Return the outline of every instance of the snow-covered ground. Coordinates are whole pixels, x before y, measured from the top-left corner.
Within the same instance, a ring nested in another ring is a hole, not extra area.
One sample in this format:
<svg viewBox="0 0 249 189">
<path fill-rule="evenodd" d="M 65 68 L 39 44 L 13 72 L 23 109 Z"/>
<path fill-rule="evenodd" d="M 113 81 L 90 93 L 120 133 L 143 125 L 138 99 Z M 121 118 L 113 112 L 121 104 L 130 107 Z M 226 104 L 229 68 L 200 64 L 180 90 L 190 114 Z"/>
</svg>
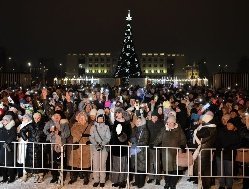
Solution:
<svg viewBox="0 0 249 189">
<path fill-rule="evenodd" d="M 0 184 L 0 189 L 59 189 L 61 185 L 54 184 L 50 184 L 51 176 L 52 175 L 46 175 L 43 183 L 34 183 L 34 177 L 29 178 L 28 182 L 23 182 L 19 179 L 14 182 L 15 183 L 7 184 Z M 80 188 L 92 189 L 93 181 L 93 180 L 87 185 L 83 185 L 83 180 L 79 178 L 77 182 L 71 185 L 68 185 L 69 178 L 69 174 L 68 174 L 64 185 L 61 189 L 82 189 Z M 182 177 L 179 181 L 177 185 L 177 189 L 197 189 L 197 185 L 187 181 L 188 177 Z M 164 187 L 164 181 L 162 178 L 160 187 L 154 184 L 155 183 L 147 184 L 142 188 L 147 189 L 163 189 Z M 236 182 L 235 181 L 233 189 L 241 189 L 241 180 L 240 180 Z M 105 187 L 102 189 L 107 189 L 111 188 L 115 189 L 110 181 L 107 181 Z M 214 189 L 218 188 L 218 185 L 212 187 L 212 189 Z M 135 189 L 137 188 L 131 186 L 130 189 Z M 0 180 L 2 180 L 2 177 L 0 177 Z"/>
</svg>

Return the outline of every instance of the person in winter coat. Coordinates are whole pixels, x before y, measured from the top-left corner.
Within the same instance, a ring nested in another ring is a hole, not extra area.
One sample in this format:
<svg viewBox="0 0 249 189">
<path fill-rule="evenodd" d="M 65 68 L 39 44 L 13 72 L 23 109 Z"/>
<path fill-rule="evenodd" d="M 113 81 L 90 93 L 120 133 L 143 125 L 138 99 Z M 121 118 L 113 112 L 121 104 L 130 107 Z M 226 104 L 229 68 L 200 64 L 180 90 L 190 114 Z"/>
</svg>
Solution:
<svg viewBox="0 0 249 189">
<path fill-rule="evenodd" d="M 21 132 L 20 134 L 21 129 L 22 129 L 27 126 L 32 126 L 32 118 L 30 114 L 25 114 L 22 118 L 22 123 L 18 126 L 17 130 L 18 134 L 18 142 L 19 142 L 17 146 L 17 161 L 21 166 L 28 167 L 25 163 L 26 156 L 27 142 L 28 142 L 27 139 L 25 141 L 21 136 Z M 22 181 L 26 182 L 28 177 L 28 176 L 27 172 L 25 168 L 23 168 L 23 174 Z"/>
<path fill-rule="evenodd" d="M 132 152 L 132 150 L 136 152 L 136 151 L 138 152 L 134 154 L 130 153 L 131 157 L 131 163 L 135 166 L 134 171 L 139 174 L 135 174 L 135 182 L 131 184 L 134 186 L 138 186 L 136 187 L 141 188 L 144 186 L 145 182 L 146 175 L 141 173 L 145 173 L 146 171 L 146 164 L 147 160 L 146 147 L 138 147 L 141 146 L 147 146 L 149 141 L 149 132 L 146 126 L 146 121 L 142 114 L 139 117 L 138 115 L 135 123 L 135 127 L 133 129 L 134 131 L 132 136 L 130 140 L 132 144 L 131 149 L 130 147 L 130 152 Z M 140 149 L 141 151 L 139 152 L 136 150 Z"/>
<path fill-rule="evenodd" d="M 149 176 L 149 181 L 148 179 L 147 183 L 152 183 L 155 178 L 156 180 L 156 185 L 160 185 L 160 176 L 151 175 L 154 173 L 155 175 L 156 171 L 159 175 L 160 174 L 160 170 L 161 160 L 160 156 L 161 154 L 159 149 L 157 152 L 157 159 L 156 156 L 156 149 L 149 149 L 149 157 L 148 155 L 149 169 L 151 174 Z M 164 127 L 164 123 L 163 122 L 158 120 L 158 114 L 156 110 L 154 110 L 151 115 L 152 119 L 147 121 L 147 126 L 149 133 L 149 145 L 153 144 L 154 142 L 154 141 Z M 157 168 L 156 166 L 157 164 Z"/>
<path fill-rule="evenodd" d="M 34 121 L 32 123 L 28 124 L 20 130 L 20 135 L 24 141 L 28 141 L 30 143 L 27 143 L 26 153 L 25 166 L 30 168 L 26 170 L 28 174 L 29 173 L 33 173 L 35 174 L 35 178 L 34 182 L 42 183 L 44 175 L 44 171 L 42 170 L 43 166 L 42 163 L 44 159 L 44 157 L 42 157 L 43 152 L 42 151 L 43 149 L 42 144 L 35 144 L 38 143 L 45 143 L 46 141 L 46 136 L 43 131 L 45 124 L 42 120 L 42 116 L 41 114 L 37 112 L 38 113 L 34 113 L 33 118 Z M 40 169 L 32 169 L 33 167 L 36 168 L 42 168 Z M 24 176 L 27 175 L 26 173 Z"/>
<path fill-rule="evenodd" d="M 201 123 L 194 132 L 194 137 L 193 141 L 198 144 L 198 146 L 193 155 L 193 159 L 197 159 L 198 154 L 201 153 L 201 175 L 207 177 L 202 177 L 202 181 L 203 189 L 210 189 L 211 185 L 211 178 L 206 176 L 211 176 L 210 169 L 211 171 L 210 165 L 211 167 L 210 159 L 212 158 L 209 150 L 204 150 L 207 148 L 213 148 L 214 146 L 215 141 L 216 137 L 216 125 L 212 123 L 212 122 L 214 115 L 211 111 L 207 111 L 201 118 Z M 198 171 L 193 171 L 196 172 Z"/>
<path fill-rule="evenodd" d="M 13 167 L 15 162 L 14 163 L 15 159 L 14 154 L 15 156 L 14 149 L 14 145 L 12 142 L 16 141 L 17 133 L 14 120 L 13 120 L 12 116 L 8 115 L 5 115 L 2 119 L 0 123 L 0 141 L 4 141 L 2 142 L 0 142 L 0 162 L 1 166 L 5 166 L 2 169 L 2 173 L 3 179 L 0 183 L 7 183 L 5 182 L 11 183 L 15 181 L 15 168 L 5 168 L 8 166 Z M 6 160 L 5 158 L 6 156 Z"/>
<path fill-rule="evenodd" d="M 72 167 L 73 170 L 82 169 L 84 170 L 84 185 L 86 185 L 89 183 L 89 179 L 90 173 L 88 172 L 90 169 L 91 165 L 91 161 L 90 146 L 87 145 L 90 144 L 89 138 L 90 134 L 90 126 L 88 123 L 88 117 L 86 113 L 82 111 L 81 113 L 80 111 L 76 117 L 76 121 L 71 128 L 71 132 L 72 140 L 73 143 L 77 143 L 78 145 L 83 144 L 85 144 L 76 149 L 72 149 L 74 147 L 68 148 L 68 166 Z M 79 172 L 73 171 L 70 174 L 70 179 L 69 184 L 71 184 L 77 181 L 78 173 Z"/>
<path fill-rule="evenodd" d="M 70 136 L 70 131 L 67 119 L 62 119 L 63 113 L 62 115 L 62 111 L 56 110 L 58 111 L 55 111 L 51 119 L 46 124 L 43 130 L 43 131 L 46 135 L 47 136 L 46 141 L 48 141 L 51 143 L 53 151 L 52 150 L 53 164 L 53 168 L 58 169 L 61 162 L 60 158 L 61 154 L 61 145 L 65 144 L 66 143 L 66 139 Z M 50 182 L 50 183 L 54 183 L 59 181 L 59 177 L 60 175 L 58 171 L 52 170 L 51 173 L 53 178 L 52 179 Z M 66 161 L 66 159 L 64 156 L 64 161 Z M 64 152 L 65 154 L 65 149 Z"/>
<path fill-rule="evenodd" d="M 241 139 L 238 131 L 236 127 L 236 120 L 232 119 L 229 119 L 224 129 L 217 133 L 216 144 L 216 148 L 217 154 L 216 152 L 217 172 L 218 176 L 232 176 L 233 174 L 233 161 L 231 160 L 235 160 L 236 154 L 236 149 L 240 148 L 241 143 Z M 229 177 L 223 177 L 219 179 L 220 186 L 219 189 L 225 189 L 225 185 L 228 189 L 232 189 L 233 182 L 233 178 Z M 221 162 L 223 162 L 222 167 L 221 166 Z"/>
<path fill-rule="evenodd" d="M 112 163 L 111 167 L 111 171 L 116 172 L 111 174 L 111 180 L 113 184 L 111 185 L 114 187 L 125 188 L 126 186 L 126 182 L 127 174 L 123 173 L 117 173 L 120 172 L 127 172 L 128 168 L 127 162 L 128 160 L 128 146 L 126 147 L 115 146 L 111 146 Z M 111 137 L 110 144 L 113 145 L 127 145 L 131 135 L 131 126 L 130 124 L 128 112 L 125 111 L 121 108 L 117 107 L 115 110 L 115 119 L 113 127 L 111 133 Z"/>
<path fill-rule="evenodd" d="M 106 171 L 106 162 L 108 154 L 107 150 L 105 146 L 109 143 L 111 137 L 110 134 L 109 126 L 105 124 L 105 113 L 103 109 L 99 109 L 97 113 L 95 125 L 91 127 L 90 133 L 90 137 L 89 138 L 92 144 L 93 167 L 93 174 L 94 182 L 93 187 L 97 187 L 100 182 L 100 187 L 104 187 L 105 185 L 106 173 L 103 171 Z"/>
<path fill-rule="evenodd" d="M 186 147 L 186 137 L 183 131 L 180 126 L 176 123 L 176 117 L 171 115 L 169 115 L 166 121 L 165 128 L 162 129 L 160 133 L 158 133 L 158 135 L 153 144 L 153 146 L 169 147 L 173 147 L 177 148 L 182 147 Z M 177 149 L 163 149 L 162 152 L 162 158 L 163 168 L 166 173 L 167 174 L 171 174 L 176 175 L 177 173 L 177 166 L 176 161 Z M 165 184 L 164 188 L 167 189 L 175 189 L 178 181 L 178 177 L 176 176 L 166 176 L 165 179 Z"/>
</svg>

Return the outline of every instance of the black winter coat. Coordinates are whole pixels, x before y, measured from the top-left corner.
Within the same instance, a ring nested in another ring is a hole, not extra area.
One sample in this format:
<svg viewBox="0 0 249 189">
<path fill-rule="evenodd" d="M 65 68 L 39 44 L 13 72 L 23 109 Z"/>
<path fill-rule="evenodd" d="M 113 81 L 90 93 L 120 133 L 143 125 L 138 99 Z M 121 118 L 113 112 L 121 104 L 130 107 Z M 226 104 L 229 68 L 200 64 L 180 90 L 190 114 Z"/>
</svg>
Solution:
<svg viewBox="0 0 249 189">
<path fill-rule="evenodd" d="M 218 130 L 217 134 L 216 143 L 216 152 L 217 152 L 216 156 L 221 157 L 221 149 L 223 149 L 223 160 L 232 160 L 232 155 L 234 160 L 235 160 L 236 154 L 236 149 L 238 149 L 240 147 L 241 143 L 241 138 L 238 131 L 230 131 L 225 128 L 222 129 Z M 233 150 L 233 155 L 232 153 Z"/>
<path fill-rule="evenodd" d="M 45 148 L 42 148 L 42 144 L 36 144 L 39 143 L 45 143 L 46 141 L 46 136 L 43 131 L 43 130 L 45 123 L 41 122 L 35 123 L 33 122 L 29 124 L 21 129 L 20 134 L 24 141 L 29 140 L 27 141 L 32 143 L 27 143 L 26 153 L 25 166 L 29 167 L 33 167 L 33 164 L 35 168 L 42 168 L 42 150 Z M 37 171 L 37 173 L 40 172 L 39 170 L 34 170 L 35 173 Z"/>
<path fill-rule="evenodd" d="M 12 142 L 16 141 L 17 134 L 17 130 L 15 126 L 15 122 L 12 120 L 8 125 L 8 127 L 4 126 L 3 125 L 0 129 L 0 141 L 4 141 L 5 142 L 0 142 L 0 163 L 1 165 L 5 165 L 5 155 L 6 157 L 6 166 L 14 166 L 14 158 L 15 160 L 14 153 L 14 145 Z M 6 150 L 8 149 L 3 147 L 4 143 L 8 144 L 10 151 Z"/>
<path fill-rule="evenodd" d="M 132 130 L 131 131 L 131 126 L 129 121 L 121 122 L 120 122 L 116 120 L 114 122 L 113 128 L 111 132 L 111 137 L 110 144 L 113 145 L 128 145 L 128 142 L 131 136 Z M 128 147 L 124 147 L 114 146 L 115 147 L 111 147 L 111 151 L 112 155 L 116 156 L 120 156 L 120 148 L 121 150 L 121 156 L 128 156 Z M 116 129 L 116 128 L 118 124 L 121 124 L 122 126 L 122 132 L 118 135 L 117 136 Z"/>
</svg>

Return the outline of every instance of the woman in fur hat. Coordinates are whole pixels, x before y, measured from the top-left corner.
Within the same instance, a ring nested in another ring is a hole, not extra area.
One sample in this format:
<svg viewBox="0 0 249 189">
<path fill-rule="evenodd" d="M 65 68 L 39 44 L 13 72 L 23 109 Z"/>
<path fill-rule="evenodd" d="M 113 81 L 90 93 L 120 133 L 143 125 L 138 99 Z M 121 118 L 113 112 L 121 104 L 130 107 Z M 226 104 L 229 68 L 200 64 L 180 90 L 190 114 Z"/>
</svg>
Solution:
<svg viewBox="0 0 249 189">
<path fill-rule="evenodd" d="M 74 170 L 81 169 L 85 170 L 84 173 L 84 185 L 87 185 L 89 182 L 89 177 L 90 175 L 88 171 L 90 170 L 91 164 L 91 160 L 90 147 L 87 145 L 83 145 L 78 148 L 73 150 L 69 144 L 68 152 L 69 156 L 68 157 L 68 166 L 72 167 Z M 76 121 L 71 128 L 71 132 L 72 140 L 73 143 L 84 144 L 90 144 L 89 138 L 91 125 L 88 124 L 88 117 L 86 113 L 82 111 L 81 113 L 80 111 L 76 117 Z M 73 171 L 70 174 L 70 179 L 69 184 L 72 184 L 77 181 L 78 173 L 79 172 Z"/>
<path fill-rule="evenodd" d="M 177 148 L 182 147 L 186 147 L 186 137 L 183 131 L 180 126 L 176 123 L 176 117 L 171 115 L 167 118 L 165 126 L 158 135 L 156 139 L 153 144 L 154 146 L 171 147 L 175 147 Z M 176 175 L 177 173 L 177 167 L 176 160 L 177 150 L 175 149 L 163 149 L 162 152 L 162 161 L 164 172 L 165 170 L 167 174 L 171 174 Z M 165 184 L 164 188 L 167 189 L 175 189 L 178 181 L 178 177 L 176 176 L 166 176 L 165 179 Z"/>
<path fill-rule="evenodd" d="M 116 108 L 115 111 L 115 119 L 113 127 L 111 132 L 112 132 L 110 144 L 113 145 L 127 145 L 131 135 L 131 127 L 129 119 L 129 113 L 124 111 L 122 108 Z M 111 150 L 112 160 L 112 165 L 111 167 L 113 172 L 127 172 L 128 168 L 127 166 L 128 154 L 128 147 L 111 146 Z M 127 174 L 123 173 L 112 173 L 111 177 L 111 181 L 112 181 L 114 187 L 125 188 L 126 186 L 126 182 Z M 120 167 L 121 165 L 121 169 L 120 171 Z"/>
<path fill-rule="evenodd" d="M 7 166 L 12 167 L 14 166 L 15 157 L 13 156 L 15 155 L 14 150 L 14 144 L 11 142 L 16 141 L 16 139 L 17 133 L 14 120 L 13 120 L 12 116 L 8 115 L 5 115 L 1 121 L 0 124 L 0 137 L 1 141 L 5 141 L 0 143 L 0 162 L 1 166 L 5 166 L 2 169 L 2 173 L 3 179 L 4 180 L 0 181 L 1 183 L 5 183 L 6 182 L 11 183 L 15 181 L 15 168 L 6 168 Z"/>
</svg>

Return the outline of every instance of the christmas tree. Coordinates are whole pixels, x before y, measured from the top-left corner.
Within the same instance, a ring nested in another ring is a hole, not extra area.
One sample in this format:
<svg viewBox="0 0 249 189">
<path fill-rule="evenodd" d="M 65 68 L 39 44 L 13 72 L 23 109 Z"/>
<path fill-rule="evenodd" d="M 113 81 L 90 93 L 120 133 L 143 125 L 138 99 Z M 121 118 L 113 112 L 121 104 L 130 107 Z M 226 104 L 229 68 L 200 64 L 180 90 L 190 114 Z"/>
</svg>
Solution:
<svg viewBox="0 0 249 189">
<path fill-rule="evenodd" d="M 121 78 L 121 83 L 125 85 L 129 83 L 129 78 L 136 78 L 141 77 L 141 69 L 139 61 L 135 51 L 135 47 L 133 41 L 131 25 L 131 22 L 132 18 L 130 14 L 130 10 L 128 10 L 128 16 L 126 17 L 127 25 L 126 23 L 125 36 L 124 38 L 122 50 L 118 60 L 118 64 L 116 69 L 114 77 L 117 78 Z"/>
</svg>

